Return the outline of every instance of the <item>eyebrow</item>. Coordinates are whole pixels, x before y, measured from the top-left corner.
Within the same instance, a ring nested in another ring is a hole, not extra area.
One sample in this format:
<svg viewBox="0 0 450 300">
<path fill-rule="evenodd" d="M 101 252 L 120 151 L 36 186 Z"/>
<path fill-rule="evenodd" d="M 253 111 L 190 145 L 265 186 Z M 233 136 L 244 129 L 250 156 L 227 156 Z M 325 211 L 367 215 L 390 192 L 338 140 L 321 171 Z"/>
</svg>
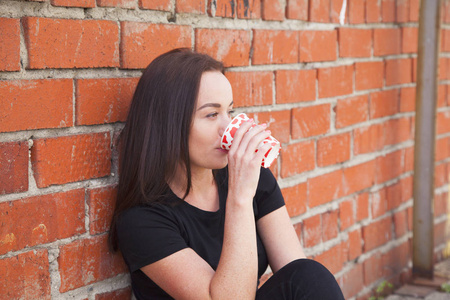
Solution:
<svg viewBox="0 0 450 300">
<path fill-rule="evenodd" d="M 196 110 L 198 111 L 204 108 L 209 107 L 219 108 L 222 106 L 218 103 L 207 103 L 203 105 Z M 234 102 L 233 101 L 228 105 L 231 106 L 232 106 Z"/>
</svg>

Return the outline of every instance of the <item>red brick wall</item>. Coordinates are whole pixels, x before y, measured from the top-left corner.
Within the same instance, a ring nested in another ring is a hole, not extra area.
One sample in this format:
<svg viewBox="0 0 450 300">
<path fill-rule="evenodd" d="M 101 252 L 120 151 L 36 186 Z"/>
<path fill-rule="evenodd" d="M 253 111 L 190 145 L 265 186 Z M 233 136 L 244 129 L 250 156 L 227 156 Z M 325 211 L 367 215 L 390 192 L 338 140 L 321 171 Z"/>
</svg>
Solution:
<svg viewBox="0 0 450 300">
<path fill-rule="evenodd" d="M 268 122 L 274 136 L 282 142 L 281 155 L 272 168 L 284 193 L 289 213 L 307 255 L 325 264 L 335 275 L 347 299 L 366 299 L 383 278 L 398 284 L 411 278 L 412 202 L 416 67 L 419 7 L 419 0 L 348 0 L 344 25 L 338 23 L 343 0 L 208 0 L 47 0 L 25 1 L 2 0 L 0 7 L 0 292 L 8 299 L 126 299 L 130 297 L 129 279 L 120 256 L 109 253 L 106 241 L 117 181 L 117 152 L 115 141 L 122 128 L 134 88 L 142 71 L 154 57 L 174 47 L 187 47 L 207 53 L 224 62 L 227 76 L 233 85 L 236 107 L 263 122 Z M 435 190 L 435 258 L 440 261 L 446 242 L 448 176 L 450 169 L 450 58 L 450 1 L 444 0 L 442 10 L 442 30 L 437 123 Z"/>
</svg>

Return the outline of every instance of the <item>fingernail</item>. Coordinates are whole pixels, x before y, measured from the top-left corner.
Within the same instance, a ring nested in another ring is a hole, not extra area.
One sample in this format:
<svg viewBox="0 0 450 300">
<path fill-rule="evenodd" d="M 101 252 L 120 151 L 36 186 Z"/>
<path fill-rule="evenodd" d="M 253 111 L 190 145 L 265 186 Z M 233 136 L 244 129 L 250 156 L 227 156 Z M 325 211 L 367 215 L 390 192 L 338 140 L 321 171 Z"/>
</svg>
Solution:
<svg viewBox="0 0 450 300">
<path fill-rule="evenodd" d="M 266 127 L 268 126 L 266 125 L 268 124 L 264 123 L 262 124 L 261 125 L 261 126 Z"/>
<path fill-rule="evenodd" d="M 270 130 L 266 130 L 267 133 L 271 134 L 271 131 Z"/>
</svg>

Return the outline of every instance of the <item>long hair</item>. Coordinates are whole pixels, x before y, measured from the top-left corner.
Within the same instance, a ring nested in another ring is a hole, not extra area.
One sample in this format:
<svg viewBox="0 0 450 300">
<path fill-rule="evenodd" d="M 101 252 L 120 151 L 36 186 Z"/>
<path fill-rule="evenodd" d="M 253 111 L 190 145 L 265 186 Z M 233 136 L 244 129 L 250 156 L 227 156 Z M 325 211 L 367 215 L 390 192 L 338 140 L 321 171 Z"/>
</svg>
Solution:
<svg viewBox="0 0 450 300">
<path fill-rule="evenodd" d="M 176 168 L 181 164 L 185 167 L 187 177 L 185 198 L 191 189 L 191 176 L 188 141 L 202 74 L 207 71 L 215 71 L 224 72 L 223 64 L 204 54 L 196 53 L 187 48 L 180 48 L 167 52 L 154 59 L 144 71 L 137 85 L 132 101 L 125 126 L 120 136 L 119 179 L 117 198 L 110 230 L 110 244 L 115 251 L 118 247 L 117 242 L 116 224 L 117 219 L 122 212 L 134 206 L 154 203 L 161 201 L 167 196 L 169 189 L 168 183 L 174 177 Z"/>
</svg>

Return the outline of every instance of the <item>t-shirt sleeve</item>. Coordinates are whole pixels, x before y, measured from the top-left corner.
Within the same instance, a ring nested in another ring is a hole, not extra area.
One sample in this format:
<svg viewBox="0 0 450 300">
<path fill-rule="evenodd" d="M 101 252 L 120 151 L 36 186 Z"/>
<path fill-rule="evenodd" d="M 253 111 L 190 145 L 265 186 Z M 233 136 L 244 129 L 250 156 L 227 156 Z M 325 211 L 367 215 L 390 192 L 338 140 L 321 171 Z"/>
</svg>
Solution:
<svg viewBox="0 0 450 300">
<path fill-rule="evenodd" d="M 277 209 L 285 205 L 284 199 L 278 184 L 275 178 L 272 173 L 269 169 L 261 168 L 260 177 L 257 190 L 255 195 L 256 207 L 256 211 L 255 216 L 257 221 L 264 216 Z"/>
<path fill-rule="evenodd" d="M 133 272 L 147 265 L 157 261 L 187 247 L 188 247 L 183 238 L 175 217 L 168 211 L 169 208 L 162 205 L 158 205 L 150 207 L 135 207 L 126 211 L 120 216 L 116 226 L 118 236 L 119 248 L 131 272 Z"/>
</svg>

